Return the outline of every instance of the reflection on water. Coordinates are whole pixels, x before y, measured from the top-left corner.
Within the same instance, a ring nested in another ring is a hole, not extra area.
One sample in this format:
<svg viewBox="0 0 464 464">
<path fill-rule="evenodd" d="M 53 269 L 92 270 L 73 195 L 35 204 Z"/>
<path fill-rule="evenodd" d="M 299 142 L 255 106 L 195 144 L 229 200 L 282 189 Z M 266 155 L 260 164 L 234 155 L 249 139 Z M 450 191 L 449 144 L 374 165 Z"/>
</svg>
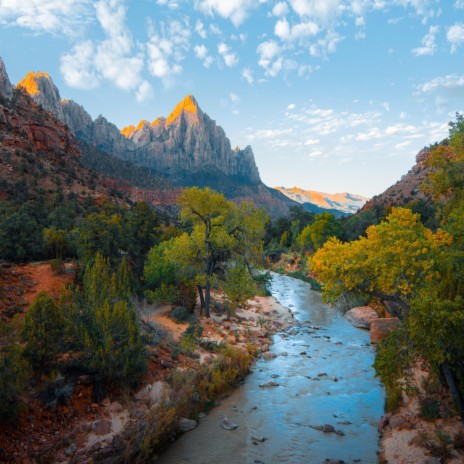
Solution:
<svg viewBox="0 0 464 464">
<path fill-rule="evenodd" d="M 295 314 L 295 318 L 304 324 L 288 334 L 276 334 L 272 350 L 280 356 L 268 362 L 259 361 L 244 385 L 201 421 L 201 425 L 178 440 L 158 460 L 163 464 L 189 463 L 196 464 L 275 464 L 279 463 L 304 464 L 320 463 L 326 458 L 343 460 L 348 462 L 377 463 L 378 435 L 376 426 L 383 412 L 384 394 L 371 366 L 374 359 L 374 349 L 369 344 L 369 333 L 351 326 L 337 310 L 321 303 L 319 294 L 311 290 L 307 283 L 273 273 L 272 293 L 283 305 L 289 307 Z M 240 426 L 235 431 L 226 431 L 219 425 L 224 414 Z M 343 434 L 325 433 L 309 426 L 320 426 L 328 423 Z M 258 385 L 273 379 L 280 386 L 263 389 Z M 255 440 L 264 437 L 266 441 Z"/>
</svg>

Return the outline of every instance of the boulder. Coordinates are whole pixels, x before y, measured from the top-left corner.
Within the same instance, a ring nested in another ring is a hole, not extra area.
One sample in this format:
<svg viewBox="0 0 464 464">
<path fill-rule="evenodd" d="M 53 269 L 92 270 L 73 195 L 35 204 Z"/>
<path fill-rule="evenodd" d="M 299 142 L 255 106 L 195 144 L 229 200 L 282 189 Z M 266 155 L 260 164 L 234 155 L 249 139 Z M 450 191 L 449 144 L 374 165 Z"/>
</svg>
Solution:
<svg viewBox="0 0 464 464">
<path fill-rule="evenodd" d="M 226 416 L 224 416 L 221 422 L 221 425 L 224 429 L 229 430 L 233 430 L 237 428 L 238 426 L 238 425 L 234 423 Z"/>
<path fill-rule="evenodd" d="M 189 431 L 193 429 L 197 426 L 197 421 L 188 419 L 186 418 L 181 418 L 178 425 L 181 432 L 185 432 Z"/>
<path fill-rule="evenodd" d="M 399 327 L 401 326 L 401 321 L 396 317 L 391 318 L 384 318 L 373 320 L 371 324 L 370 331 L 370 337 L 371 343 L 377 343 Z"/>
<path fill-rule="evenodd" d="M 372 321 L 378 319 L 378 315 L 376 311 L 372 308 L 368 306 L 364 306 L 362 307 L 356 307 L 351 309 L 345 314 L 345 318 L 352 324 L 356 327 L 365 329 L 369 329 Z"/>
<path fill-rule="evenodd" d="M 276 387 L 280 385 L 276 382 L 271 380 L 272 381 L 269 381 L 259 384 L 259 387 L 263 388 L 274 387 Z"/>
<path fill-rule="evenodd" d="M 277 357 L 277 355 L 275 353 L 268 351 L 264 353 L 263 354 L 263 359 L 266 361 L 268 361 Z"/>
</svg>

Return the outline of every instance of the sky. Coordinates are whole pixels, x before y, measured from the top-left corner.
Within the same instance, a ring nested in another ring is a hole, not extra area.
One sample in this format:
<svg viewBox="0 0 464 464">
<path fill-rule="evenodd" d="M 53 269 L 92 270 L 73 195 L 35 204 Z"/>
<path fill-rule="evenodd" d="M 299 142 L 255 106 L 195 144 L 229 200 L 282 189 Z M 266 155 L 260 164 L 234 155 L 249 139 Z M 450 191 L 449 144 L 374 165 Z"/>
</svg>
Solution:
<svg viewBox="0 0 464 464">
<path fill-rule="evenodd" d="M 76 100 L 95 118 L 101 114 L 120 128 L 168 114 L 185 95 L 193 94 L 203 111 L 223 127 L 233 146 L 252 146 L 262 179 L 269 186 L 298 187 L 330 193 L 346 191 L 371 197 L 384 191 L 411 168 L 420 149 L 447 136 L 449 122 L 464 109 L 464 0 L 79 0 L 0 0 L 0 53 L 12 82 L 17 83 L 30 71 L 47 71 L 59 89 L 62 98 Z"/>
</svg>

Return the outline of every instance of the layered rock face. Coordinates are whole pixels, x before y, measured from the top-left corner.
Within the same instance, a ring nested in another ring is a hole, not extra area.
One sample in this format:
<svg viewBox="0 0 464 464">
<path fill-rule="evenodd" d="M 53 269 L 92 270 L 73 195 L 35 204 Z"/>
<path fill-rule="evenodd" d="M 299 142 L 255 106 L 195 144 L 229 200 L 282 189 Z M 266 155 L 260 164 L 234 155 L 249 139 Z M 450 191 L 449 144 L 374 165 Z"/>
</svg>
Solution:
<svg viewBox="0 0 464 464">
<path fill-rule="evenodd" d="M 12 96 L 12 86 L 5 68 L 4 63 L 1 57 L 0 58 L 0 95 L 9 100 Z"/>
<path fill-rule="evenodd" d="M 192 175 L 208 172 L 213 174 L 219 172 L 227 176 L 238 176 L 252 184 L 257 184 L 261 183 L 251 147 L 247 146 L 244 150 L 232 149 L 230 142 L 223 129 L 219 126 L 206 114 L 202 112 L 193 96 L 189 95 L 176 106 L 174 110 L 167 118 L 159 117 L 151 123 L 142 120 L 137 127 L 129 126 L 120 131 L 137 146 L 135 152 L 128 156 L 138 164 L 149 167 L 165 174 L 176 177 L 185 173 Z"/>
<path fill-rule="evenodd" d="M 199 174 L 222 174 L 226 176 L 237 177 L 248 184 L 256 185 L 261 183 L 251 147 L 247 147 L 243 150 L 233 149 L 223 129 L 219 126 L 206 114 L 202 112 L 193 96 L 189 95 L 179 103 L 167 118 L 160 117 L 151 123 L 142 120 L 137 126 L 128 126 L 121 131 L 114 125 L 101 116 L 93 121 L 83 107 L 72 101 L 61 99 L 59 92 L 48 74 L 42 73 L 29 73 L 17 86 L 23 88 L 45 109 L 51 111 L 74 132 L 78 138 L 92 144 L 101 150 L 120 158 L 154 170 L 171 177 L 180 184 L 189 184 L 189 178 Z"/>
</svg>

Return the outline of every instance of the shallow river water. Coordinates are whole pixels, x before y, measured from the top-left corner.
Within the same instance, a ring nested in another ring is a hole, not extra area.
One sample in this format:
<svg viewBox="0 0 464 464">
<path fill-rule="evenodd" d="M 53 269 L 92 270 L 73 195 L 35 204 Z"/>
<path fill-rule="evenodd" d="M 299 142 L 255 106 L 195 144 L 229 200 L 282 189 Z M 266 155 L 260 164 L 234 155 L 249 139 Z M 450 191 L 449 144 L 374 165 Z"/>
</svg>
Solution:
<svg viewBox="0 0 464 464">
<path fill-rule="evenodd" d="M 273 274 L 271 290 L 274 297 L 293 312 L 296 320 L 306 323 L 287 334 L 276 334 L 271 350 L 279 356 L 269 361 L 259 360 L 244 384 L 205 417 L 197 428 L 181 437 L 159 459 L 160 464 L 275 464 L 279 463 L 300 464 L 318 464 L 327 459 L 341 459 L 348 463 L 359 462 L 373 464 L 377 462 L 378 439 L 377 424 L 383 413 L 384 392 L 373 371 L 374 349 L 369 343 L 369 332 L 352 327 L 337 310 L 322 303 L 319 294 L 311 290 L 309 284 L 289 277 Z M 231 432 L 219 426 L 224 415 L 240 426 Z M 326 433 L 311 427 L 329 424 L 344 434 Z M 258 386 L 270 380 L 277 382 L 279 386 L 264 388 Z M 265 438 L 263 443 L 252 437 Z"/>
</svg>

